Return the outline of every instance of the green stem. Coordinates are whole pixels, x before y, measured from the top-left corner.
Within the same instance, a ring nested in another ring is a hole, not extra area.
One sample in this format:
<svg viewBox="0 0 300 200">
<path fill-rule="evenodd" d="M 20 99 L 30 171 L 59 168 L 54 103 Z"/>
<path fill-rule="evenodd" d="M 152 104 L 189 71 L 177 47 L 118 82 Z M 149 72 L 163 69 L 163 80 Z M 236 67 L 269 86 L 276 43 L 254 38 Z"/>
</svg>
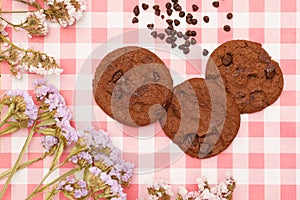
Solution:
<svg viewBox="0 0 300 200">
<path fill-rule="evenodd" d="M 11 22 L 0 16 L 0 19 L 4 21 L 11 26 L 16 27 L 20 27 L 24 24 L 20 23 L 22 24 L 14 24 Z"/>
<path fill-rule="evenodd" d="M 21 170 L 29 166 L 34 163 L 35 163 L 45 158 L 46 156 L 46 154 L 43 154 L 43 155 L 39 157 L 25 162 L 18 165 L 17 167 L 17 171 Z M 11 173 L 12 169 L 10 169 L 6 171 L 1 173 L 0 176 L 0 180 L 1 180 L 6 177 Z"/>
<path fill-rule="evenodd" d="M 64 179 L 69 176 L 72 175 L 81 170 L 80 168 L 76 168 L 74 169 L 73 169 L 67 172 L 59 177 L 55 179 L 49 183 L 45 185 L 39 189 L 34 192 L 30 193 L 32 194 L 28 196 L 25 200 L 29 200 L 33 198 L 31 197 L 33 197 L 39 193 L 42 192 L 50 186 L 54 184 L 63 179 Z"/>
<path fill-rule="evenodd" d="M 34 134 L 34 133 L 36 122 L 35 122 L 25 142 L 25 144 L 24 144 L 20 153 L 8 178 L 6 181 L 4 186 L 0 194 L 0 199 L 3 199 L 3 197 L 12 178 L 16 172 L 18 167 L 19 163 L 23 157 L 24 154 Z"/>
<path fill-rule="evenodd" d="M 15 105 L 16 104 L 12 103 L 9 108 L 7 113 L 3 120 L 0 122 L 0 128 L 5 124 L 6 124 L 9 119 L 12 115 L 15 107 Z"/>
<path fill-rule="evenodd" d="M 1 14 L 5 14 L 16 13 L 26 13 L 31 12 L 35 12 L 38 10 L 33 10 L 35 11 L 1 11 Z"/>
<path fill-rule="evenodd" d="M 67 160 L 66 160 L 63 162 L 62 163 L 51 170 L 49 170 L 47 174 L 43 177 L 42 181 L 36 186 L 32 193 L 32 194 L 36 193 L 47 178 L 56 170 L 62 166 L 69 161 Z"/>
</svg>

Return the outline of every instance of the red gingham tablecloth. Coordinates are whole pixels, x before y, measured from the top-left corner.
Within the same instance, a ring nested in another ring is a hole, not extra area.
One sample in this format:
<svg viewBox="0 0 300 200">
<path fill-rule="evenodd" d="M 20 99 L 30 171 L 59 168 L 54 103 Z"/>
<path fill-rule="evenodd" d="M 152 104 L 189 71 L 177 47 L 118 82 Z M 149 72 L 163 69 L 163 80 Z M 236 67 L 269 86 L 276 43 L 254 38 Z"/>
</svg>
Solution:
<svg viewBox="0 0 300 200">
<path fill-rule="evenodd" d="M 285 83 L 283 92 L 279 100 L 271 106 L 260 112 L 249 115 L 242 115 L 241 126 L 238 134 L 230 147 L 218 156 L 209 159 L 201 160 L 194 159 L 181 153 L 162 132 L 158 123 L 148 127 L 136 129 L 123 126 L 111 119 L 96 106 L 91 95 L 91 82 L 95 68 L 102 56 L 114 48 L 132 44 L 144 46 L 143 41 L 146 37 L 152 44 L 144 45 L 158 54 L 171 69 L 176 84 L 185 79 L 193 77 L 203 77 L 204 73 L 206 60 L 199 53 L 198 57 L 194 54 L 187 58 L 182 54 L 171 53 L 164 47 L 160 47 L 163 43 L 155 41 L 137 28 L 145 28 L 146 24 L 154 20 L 157 27 L 165 28 L 165 24 L 151 12 L 143 13 L 139 24 L 132 24 L 131 20 L 133 16 L 132 10 L 135 5 L 145 2 L 151 5 L 158 4 L 163 7 L 167 1 L 139 0 L 122 1 L 118 0 L 88 0 L 88 11 L 84 13 L 84 17 L 74 26 L 64 29 L 55 24 L 51 24 L 49 33 L 45 38 L 36 37 L 31 39 L 23 32 L 9 31 L 10 38 L 24 47 L 33 47 L 55 57 L 64 69 L 64 73 L 58 76 L 52 76 L 46 77 L 49 83 L 55 84 L 61 91 L 73 111 L 75 124 L 79 128 L 92 125 L 106 130 L 123 152 L 124 158 L 135 163 L 136 169 L 131 186 L 126 191 L 129 199 L 143 199 L 147 197 L 146 182 L 152 178 L 162 178 L 168 180 L 173 185 L 174 191 L 180 186 L 186 186 L 190 189 L 196 189 L 195 181 L 198 176 L 206 176 L 211 184 L 215 184 L 223 180 L 225 172 L 231 172 L 237 181 L 237 186 L 233 196 L 235 200 L 259 199 L 276 200 L 282 199 L 289 200 L 300 200 L 300 41 L 300 2 L 296 0 L 221 0 L 219 9 L 214 8 L 211 4 L 213 0 L 192 0 L 180 1 L 185 10 L 191 11 L 191 4 L 196 3 L 200 8 L 195 15 L 199 22 L 196 28 L 198 34 L 196 38 L 199 44 L 210 52 L 220 44 L 231 39 L 247 39 L 260 42 L 273 58 L 280 63 L 284 76 Z M 4 199 L 21 200 L 29 194 L 47 171 L 51 159 L 47 159 L 17 173 L 13 179 Z M 12 135 L 0 138 L 0 172 L 12 167 L 25 140 L 27 132 L 21 131 Z M 22 81 L 11 80 L 8 67 L 2 63 L 1 68 L 1 92 L 10 89 L 24 89 L 32 92 L 32 81 L 40 76 L 29 74 L 25 74 Z M 24 159 L 31 159 L 37 157 L 43 152 L 40 142 L 40 137 L 36 135 Z M 15 1 L 2 0 L 2 10 L 19 10 L 24 7 Z M 225 24 L 232 25 L 232 30 L 227 33 L 222 29 Z M 72 167 L 68 165 L 59 170 L 52 178 Z M 201 18 L 205 15 L 210 16 L 210 23 L 205 24 Z M 231 11 L 234 17 L 231 21 L 227 20 L 225 15 Z M 20 19 L 20 15 L 12 15 L 12 20 L 16 22 Z M 44 199 L 41 194 L 34 199 Z M 113 42 L 105 42 L 113 37 Z M 125 34 L 132 34 L 129 38 Z M 58 199 L 65 199 L 61 195 Z"/>
</svg>

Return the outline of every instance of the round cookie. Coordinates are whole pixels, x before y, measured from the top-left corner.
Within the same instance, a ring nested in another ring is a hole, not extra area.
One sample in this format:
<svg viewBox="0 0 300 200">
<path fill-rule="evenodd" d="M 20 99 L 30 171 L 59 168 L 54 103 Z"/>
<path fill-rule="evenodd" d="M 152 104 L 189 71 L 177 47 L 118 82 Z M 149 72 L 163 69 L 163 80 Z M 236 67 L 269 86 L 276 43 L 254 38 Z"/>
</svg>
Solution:
<svg viewBox="0 0 300 200">
<path fill-rule="evenodd" d="M 207 64 L 206 71 L 206 78 L 211 79 L 222 77 L 227 91 L 234 100 L 241 114 L 242 113 L 251 113 L 259 111 L 274 103 L 280 95 L 283 89 L 283 75 L 278 63 L 272 60 L 268 53 L 262 48 L 261 44 L 244 40 L 232 40 L 220 45 L 211 55 Z"/>
<path fill-rule="evenodd" d="M 166 135 L 187 154 L 193 157 L 200 158 L 208 158 L 216 155 L 225 150 L 231 143 L 235 137 L 240 127 L 240 114 L 232 99 L 226 92 L 224 87 L 221 83 L 214 80 L 207 80 L 199 78 L 194 78 L 186 81 L 174 88 L 173 97 L 166 114 L 160 120 L 161 124 Z"/>
<path fill-rule="evenodd" d="M 173 80 L 172 79 L 169 71 L 160 58 L 148 50 L 138 47 L 129 46 L 115 50 L 104 57 L 97 68 L 94 76 L 93 85 L 94 98 L 96 102 L 103 111 L 111 117 L 124 124 L 130 126 L 146 126 L 156 121 L 164 114 L 165 110 L 164 108 L 168 105 L 172 97 Z"/>
</svg>

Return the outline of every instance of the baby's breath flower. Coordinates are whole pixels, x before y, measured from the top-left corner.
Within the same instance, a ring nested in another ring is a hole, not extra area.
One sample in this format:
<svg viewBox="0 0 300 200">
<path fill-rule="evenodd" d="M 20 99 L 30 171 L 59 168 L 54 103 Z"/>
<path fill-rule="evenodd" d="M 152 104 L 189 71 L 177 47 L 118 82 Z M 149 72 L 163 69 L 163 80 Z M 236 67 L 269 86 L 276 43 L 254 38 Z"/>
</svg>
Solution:
<svg viewBox="0 0 300 200">
<path fill-rule="evenodd" d="M 22 23 L 22 28 L 26 30 L 28 33 L 30 37 L 35 36 L 42 36 L 47 35 L 48 31 L 48 24 L 46 20 L 46 16 L 43 12 L 43 10 L 38 10 L 40 11 L 33 12 L 29 12 L 27 13 L 27 17 L 24 23 Z"/>
<path fill-rule="evenodd" d="M 172 188 L 170 184 L 166 180 L 160 179 L 155 180 L 153 179 L 148 183 L 148 187 L 147 187 L 149 195 L 149 198 L 147 199 L 151 200 L 166 199 L 166 200 L 171 198 L 171 196 L 173 196 Z"/>
<path fill-rule="evenodd" d="M 45 0 L 45 4 L 47 8 L 45 11 L 45 13 L 47 17 L 50 21 L 55 21 L 59 23 L 62 27 L 66 27 L 70 25 L 72 25 L 82 17 L 82 12 L 86 11 L 86 1 L 84 0 Z"/>
<path fill-rule="evenodd" d="M 5 29 L 6 29 L 7 25 L 8 25 L 7 22 L 1 19 L 0 20 L 0 34 L 6 37 L 7 35 L 8 37 L 8 34 Z"/>
</svg>

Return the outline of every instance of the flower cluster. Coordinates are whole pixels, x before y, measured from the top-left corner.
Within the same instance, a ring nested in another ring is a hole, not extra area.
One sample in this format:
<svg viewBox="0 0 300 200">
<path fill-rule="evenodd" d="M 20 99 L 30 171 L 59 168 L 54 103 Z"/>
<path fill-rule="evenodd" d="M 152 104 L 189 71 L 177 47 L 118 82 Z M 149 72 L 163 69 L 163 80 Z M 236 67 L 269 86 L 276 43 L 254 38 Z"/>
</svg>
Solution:
<svg viewBox="0 0 300 200">
<path fill-rule="evenodd" d="M 82 13 L 87 10 L 86 1 L 84 0 L 45 0 L 46 10 L 45 8 L 45 13 L 47 17 L 50 21 L 55 21 L 59 23 L 62 27 L 66 27 L 70 25 L 72 25 L 81 18 L 83 14 Z"/>
<path fill-rule="evenodd" d="M 23 22 L 21 27 L 28 32 L 29 36 L 29 37 L 36 36 L 45 36 L 49 32 L 48 28 L 48 24 L 46 20 L 46 15 L 44 14 L 42 8 L 41 10 L 34 12 L 28 12 L 27 15 L 25 22 Z"/>
<path fill-rule="evenodd" d="M 82 180 L 78 180 L 74 178 L 67 177 L 67 178 L 61 181 L 57 184 L 56 189 L 58 191 L 62 191 L 65 195 L 74 199 L 80 199 L 86 197 L 88 194 L 87 184 L 86 181 Z"/>
<path fill-rule="evenodd" d="M 225 180 L 214 187 L 211 188 L 208 183 L 206 178 L 202 177 L 197 179 L 198 189 L 197 191 L 189 191 L 184 187 L 180 187 L 175 200 L 231 200 L 232 196 L 235 186 L 235 181 L 229 173 Z M 167 181 L 163 180 L 153 180 L 149 185 L 148 183 L 148 188 L 149 200 L 169 200 L 173 194 L 171 185 Z"/>
<path fill-rule="evenodd" d="M 6 128 L 12 128 L 12 126 L 19 128 L 31 127 L 36 119 L 37 119 L 38 109 L 37 107 L 34 103 L 32 98 L 27 92 L 20 90 L 11 90 L 4 93 L 0 98 L 0 100 L 1 110 L 3 106 L 5 106 L 9 107 L 7 113 L 5 117 L 2 121 L 1 123 L 2 125 L 6 124 L 10 121 L 11 121 L 10 125 Z"/>
<path fill-rule="evenodd" d="M 42 111 L 41 118 L 44 122 L 41 126 L 40 133 L 49 133 L 42 139 L 42 143 L 46 151 L 49 152 L 59 143 L 58 139 L 62 139 L 65 145 L 68 146 L 73 143 L 77 142 L 78 138 L 77 132 L 72 126 L 70 122 L 72 118 L 71 112 L 67 106 L 64 98 L 59 92 L 56 87 L 50 84 L 46 84 L 45 80 L 38 80 L 34 83 L 35 89 L 34 91 L 36 95 L 37 100 L 41 102 Z"/>
<path fill-rule="evenodd" d="M 151 200 L 169 200 L 173 194 L 172 188 L 169 182 L 166 181 L 162 179 L 157 179 L 159 180 L 152 180 L 152 181 L 148 183 L 148 187 L 147 188 L 149 196 L 148 199 Z"/>
<path fill-rule="evenodd" d="M 130 182 L 132 175 L 134 166 L 133 163 L 128 162 L 121 159 L 121 155 L 119 149 L 113 145 L 107 133 L 101 130 L 97 131 L 93 128 L 87 128 L 81 131 L 78 131 L 79 139 L 75 148 L 71 151 L 72 157 L 70 157 L 70 161 L 81 168 L 86 169 L 87 176 L 85 180 L 88 184 L 93 189 L 92 193 L 99 198 L 114 199 L 126 199 L 126 195 L 123 191 L 123 186 L 128 186 Z"/>
</svg>

